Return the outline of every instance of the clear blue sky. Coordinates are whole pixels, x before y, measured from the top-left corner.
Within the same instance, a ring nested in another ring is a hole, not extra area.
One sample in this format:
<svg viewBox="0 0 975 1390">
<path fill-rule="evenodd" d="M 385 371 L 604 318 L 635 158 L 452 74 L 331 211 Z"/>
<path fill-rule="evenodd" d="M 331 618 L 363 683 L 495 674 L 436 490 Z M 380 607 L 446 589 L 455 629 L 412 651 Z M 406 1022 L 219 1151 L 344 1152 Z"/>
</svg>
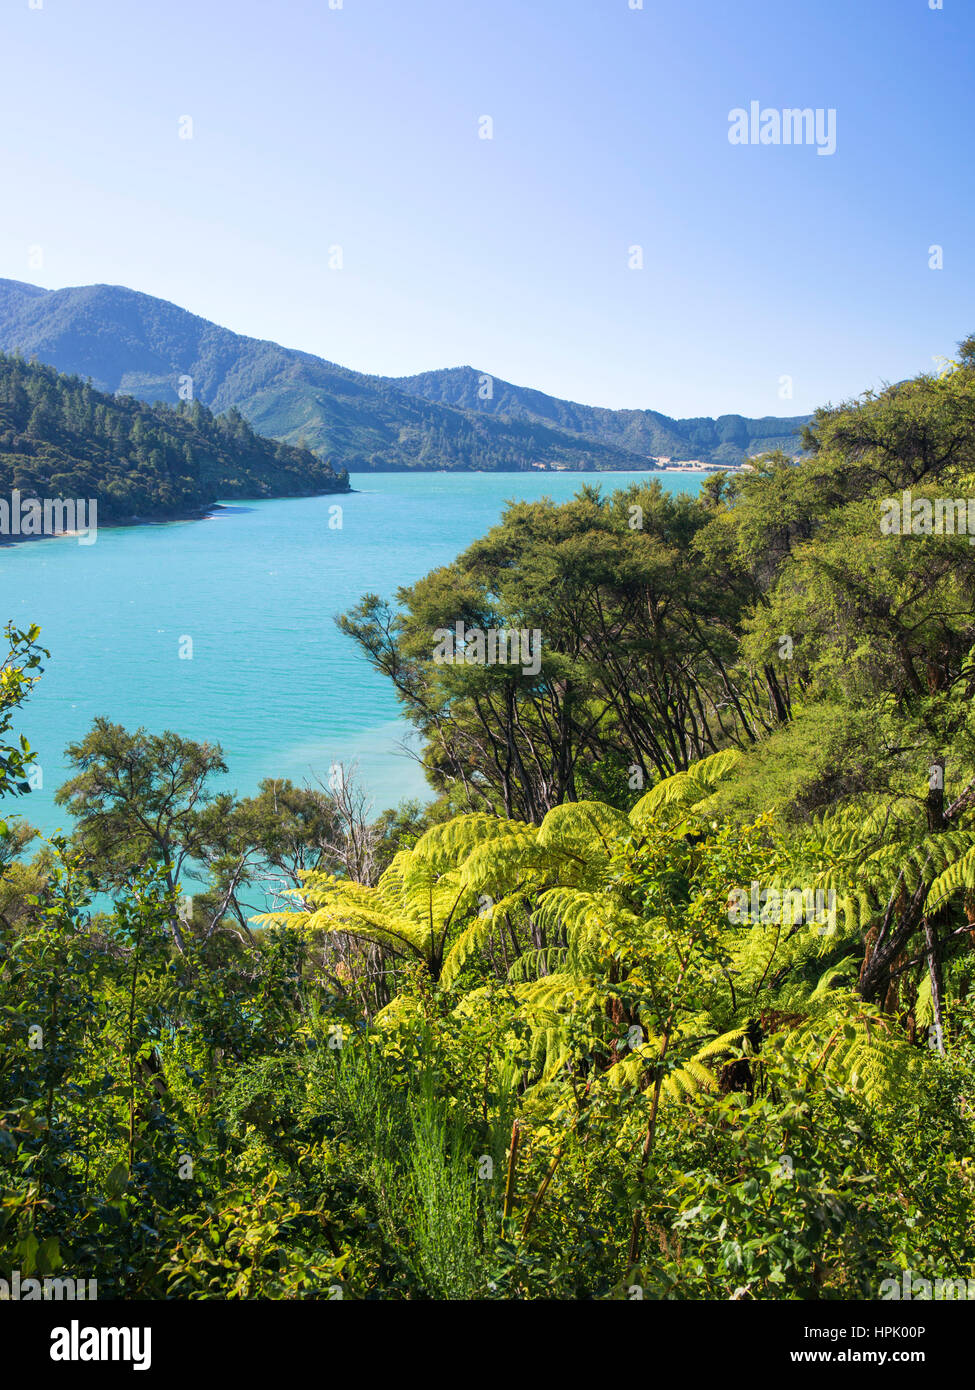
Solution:
<svg viewBox="0 0 975 1390">
<path fill-rule="evenodd" d="M 2 13 L 0 274 L 52 287 L 110 281 L 164 297 L 236 330 L 314 352 L 359 370 L 395 375 L 466 363 L 519 383 L 596 405 L 653 407 L 674 415 L 797 413 L 923 369 L 975 328 L 973 297 L 975 2 L 914 0 L 647 0 L 635 11 L 628 0 L 347 0 L 333 11 L 326 0 L 54 0 L 6 0 Z M 769 107 L 836 108 L 837 153 L 823 158 L 812 147 L 731 146 L 727 114 L 755 99 Z M 644 271 L 627 269 L 627 248 L 644 246 Z M 928 269 L 928 246 L 944 246 L 944 270 Z M 480 116 L 494 118 L 494 140 L 477 139 Z M 344 269 L 328 270 L 330 245 L 342 246 Z M 180 116 L 193 117 L 193 140 L 178 139 Z M 794 378 L 794 400 L 779 399 L 779 378 Z M 43 248 L 43 268 L 29 268 L 28 247 Z"/>
</svg>

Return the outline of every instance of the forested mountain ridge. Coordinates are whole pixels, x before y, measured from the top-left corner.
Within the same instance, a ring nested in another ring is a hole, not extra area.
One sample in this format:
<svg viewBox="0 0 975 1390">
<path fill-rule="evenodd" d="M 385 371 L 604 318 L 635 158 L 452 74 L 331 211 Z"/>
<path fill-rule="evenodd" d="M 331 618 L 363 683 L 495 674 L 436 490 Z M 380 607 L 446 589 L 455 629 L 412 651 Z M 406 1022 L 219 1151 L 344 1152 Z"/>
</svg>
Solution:
<svg viewBox="0 0 975 1390">
<path fill-rule="evenodd" d="M 515 385 L 465 366 L 387 380 L 398 389 L 425 399 L 525 421 L 540 422 L 643 455 L 735 465 L 751 455 L 776 450 L 797 454 L 801 448 L 799 435 L 810 416 L 749 418 L 737 415 L 675 419 L 653 410 L 616 409 L 588 406 Z"/>
<path fill-rule="evenodd" d="M 219 498 L 252 498 L 348 491 L 348 475 L 338 474 L 312 452 L 257 435 L 238 411 L 218 417 L 198 402 L 170 406 L 105 395 L 76 377 L 68 377 L 47 366 L 0 355 L 0 496 L 17 489 L 25 497 L 97 498 L 101 522 L 167 517 L 205 510 Z"/>
<path fill-rule="evenodd" d="M 797 419 L 752 421 L 738 417 L 678 422 L 652 411 L 614 411 L 576 405 L 497 381 L 493 400 L 481 400 L 477 390 L 482 374 L 466 367 L 397 380 L 361 374 L 310 354 L 238 334 L 162 300 L 119 286 L 97 285 L 50 291 L 16 281 L 0 280 L 0 350 L 18 352 L 87 378 L 104 391 L 128 393 L 149 401 L 177 401 L 180 377 L 191 377 L 194 396 L 219 413 L 235 407 L 263 434 L 312 447 L 349 472 L 422 468 L 521 470 L 536 464 L 571 469 L 643 469 L 654 455 L 736 464 L 749 453 L 777 447 L 798 451 Z"/>
</svg>

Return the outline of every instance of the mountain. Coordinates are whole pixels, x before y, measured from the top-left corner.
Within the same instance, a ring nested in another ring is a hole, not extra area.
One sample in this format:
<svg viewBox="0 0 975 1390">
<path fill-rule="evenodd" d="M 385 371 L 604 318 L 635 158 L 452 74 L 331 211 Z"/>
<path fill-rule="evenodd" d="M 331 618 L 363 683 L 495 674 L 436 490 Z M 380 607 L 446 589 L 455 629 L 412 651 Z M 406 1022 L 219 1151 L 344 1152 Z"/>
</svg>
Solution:
<svg viewBox="0 0 975 1390">
<path fill-rule="evenodd" d="M 236 406 L 260 433 L 309 446 L 345 470 L 478 467 L 513 471 L 539 461 L 575 469 L 646 468 L 646 461 L 614 446 L 578 438 L 543 425 L 501 420 L 428 402 L 314 356 L 230 332 L 172 304 L 124 288 L 100 285 L 55 291 L 0 280 L 0 349 L 37 357 L 61 370 L 87 377 L 101 390 L 133 394 L 145 400 L 177 401 L 181 379 L 189 379 L 194 397 L 219 412 Z"/>
<path fill-rule="evenodd" d="M 50 291 L 17 281 L 0 280 L 0 350 L 32 357 L 91 380 L 101 391 L 128 393 L 149 401 L 177 402 L 181 385 L 216 412 L 237 408 L 261 434 L 311 447 L 337 467 L 351 471 L 423 468 L 518 470 L 537 464 L 572 469 L 642 469 L 657 455 L 733 464 L 749 454 L 774 446 L 798 452 L 797 419 L 755 421 L 732 415 L 716 420 L 676 421 L 652 411 L 616 411 L 578 405 L 495 380 L 493 398 L 482 400 L 483 374 L 466 367 L 400 379 L 363 375 L 310 354 L 231 332 L 168 302 L 119 286 L 97 285 Z"/>
<path fill-rule="evenodd" d="M 347 474 L 337 474 L 310 451 L 258 436 L 237 410 L 218 417 L 197 401 L 175 407 L 104 395 L 77 377 L 70 377 L 40 363 L 0 355 L 0 498 L 18 490 L 24 498 L 97 499 L 100 521 L 117 522 L 176 516 L 206 510 L 219 498 L 246 498 L 318 494 L 349 491 Z"/>
<path fill-rule="evenodd" d="M 733 465 L 752 455 L 777 449 L 796 454 L 800 451 L 799 433 L 809 416 L 748 418 L 737 415 L 675 419 L 652 410 L 614 409 L 586 406 L 515 385 L 465 366 L 398 378 L 386 378 L 390 385 L 411 395 L 442 404 L 479 411 L 516 421 L 541 423 L 639 455 Z"/>
</svg>

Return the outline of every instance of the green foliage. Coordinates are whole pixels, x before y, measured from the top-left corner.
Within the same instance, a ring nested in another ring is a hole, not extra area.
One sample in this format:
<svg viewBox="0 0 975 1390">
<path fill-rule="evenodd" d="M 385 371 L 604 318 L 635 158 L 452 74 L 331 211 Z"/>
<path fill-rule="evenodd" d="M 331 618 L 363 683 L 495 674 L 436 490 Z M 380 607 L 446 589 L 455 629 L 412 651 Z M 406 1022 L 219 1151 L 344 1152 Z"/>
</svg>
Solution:
<svg viewBox="0 0 975 1390">
<path fill-rule="evenodd" d="M 42 670 L 41 661 L 49 654 L 39 645 L 40 628 L 33 624 L 23 631 L 8 623 L 3 634 L 7 650 L 0 664 L 0 740 L 8 734 L 15 714 L 40 678 Z M 32 749 L 22 734 L 16 745 L 0 745 L 0 796 L 18 795 L 29 791 L 28 774 Z M 0 832 L 6 833 L 6 826 L 0 820 Z"/>
<path fill-rule="evenodd" d="M 438 792 L 464 798 L 467 807 L 537 822 L 560 802 L 580 800 L 596 782 L 625 810 L 656 780 L 731 746 L 745 749 L 786 720 L 789 708 L 789 676 L 766 661 L 745 664 L 740 643 L 756 597 L 756 585 L 731 556 L 704 560 L 701 547 L 714 521 L 713 492 L 697 500 L 666 494 L 656 481 L 607 497 L 590 485 L 564 506 L 545 501 L 512 504 L 497 527 L 453 562 L 398 593 L 399 609 L 369 594 L 339 624 L 392 681 L 409 717 L 423 736 L 429 780 Z M 536 673 L 516 662 L 438 661 L 436 632 L 454 631 L 458 622 L 473 628 L 539 633 L 540 657 Z"/>
<path fill-rule="evenodd" d="M 220 749 L 101 722 L 70 752 L 75 774 L 60 795 L 79 818 L 76 832 L 25 863 L 30 827 L 12 828 L 0 854 L 0 1268 L 97 1276 L 102 1297 L 314 1299 L 876 1299 L 887 1278 L 975 1278 L 975 725 L 975 594 L 967 536 L 887 533 L 879 525 L 888 491 L 963 494 L 973 483 L 975 343 L 950 370 L 818 415 L 803 464 L 769 456 L 750 477 L 713 480 L 695 502 L 639 487 L 610 500 L 588 488 L 569 506 L 523 505 L 457 562 L 403 592 L 399 614 L 368 598 L 346 625 L 392 678 L 428 740 L 427 763 L 440 799 L 427 814 L 409 805 L 370 824 L 356 795 L 268 780 L 251 799 L 211 790 Z M 428 636 L 460 614 L 473 625 L 543 626 L 552 638 L 538 673 L 433 663 Z M 7 712 L 15 712 L 37 673 L 36 631 L 11 633 Z M 190 912 L 179 912 L 180 874 L 207 879 Z M 92 911 L 95 889 L 112 889 L 111 912 Z M 23 770 L 11 753 L 7 791 Z"/>
<path fill-rule="evenodd" d="M 0 354 L 0 496 L 18 490 L 24 498 L 96 499 L 100 523 L 200 513 L 219 499 L 315 494 L 349 490 L 347 476 L 338 474 L 307 449 L 272 441 L 256 433 L 236 409 L 218 417 L 197 401 L 174 407 L 141 403 L 132 396 L 107 396 L 77 377 L 64 376 L 47 366 Z"/>
</svg>

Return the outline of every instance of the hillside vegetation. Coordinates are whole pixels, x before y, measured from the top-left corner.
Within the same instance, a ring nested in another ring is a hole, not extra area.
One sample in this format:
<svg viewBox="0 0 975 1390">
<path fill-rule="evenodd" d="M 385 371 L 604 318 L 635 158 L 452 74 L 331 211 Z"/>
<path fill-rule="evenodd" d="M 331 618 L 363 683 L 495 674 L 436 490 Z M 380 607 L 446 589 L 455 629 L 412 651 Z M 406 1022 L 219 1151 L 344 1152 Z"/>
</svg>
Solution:
<svg viewBox="0 0 975 1390">
<path fill-rule="evenodd" d="M 640 455 L 734 465 L 757 454 L 777 450 L 795 454 L 801 448 L 800 434 L 809 417 L 751 419 L 738 415 L 675 419 L 652 410 L 617 410 L 582 405 L 517 386 L 466 367 L 390 379 L 390 384 L 413 395 L 514 420 L 545 424 Z"/>
<path fill-rule="evenodd" d="M 0 349 L 37 357 L 63 371 L 89 378 L 102 391 L 122 392 L 150 401 L 176 402 L 181 378 L 191 378 L 196 398 L 218 413 L 237 408 L 263 435 L 308 445 L 345 471 L 436 469 L 522 470 L 537 464 L 583 470 L 641 470 L 654 454 L 735 464 L 749 453 L 780 446 L 795 452 L 797 419 L 752 421 L 733 415 L 719 420 L 675 421 L 651 411 L 592 410 L 499 382 L 493 400 L 479 398 L 480 374 L 466 368 L 395 381 L 359 373 L 307 353 L 235 333 L 162 300 L 118 286 L 97 285 L 52 291 L 14 281 L 0 281 Z"/>
<path fill-rule="evenodd" d="M 452 564 L 401 590 L 394 605 L 368 594 L 342 624 L 394 686 L 425 743 L 432 804 L 402 806 L 373 820 L 351 776 L 304 788 L 270 778 L 249 798 L 215 790 L 226 768 L 221 749 L 168 731 L 128 730 L 102 719 L 67 753 L 73 773 L 58 798 L 75 819 L 73 838 L 38 847 L 22 821 L 8 821 L 0 885 L 0 1260 L 22 1269 L 97 1277 L 100 1295 L 132 1298 L 762 1300 L 967 1297 L 975 1283 L 975 560 L 966 521 L 975 486 L 975 339 L 944 370 L 816 414 L 801 464 L 770 454 L 752 474 L 710 479 L 697 498 L 669 497 L 653 482 L 610 495 L 589 487 L 568 504 L 520 503 Z M 45 659 L 37 629 L 10 630 L 0 706 L 0 794 L 22 790 L 30 750 L 11 741 Z M 540 663 L 485 662 L 472 632 L 539 632 Z M 461 662 L 436 659 L 443 630 L 466 629 Z M 188 901 L 179 884 L 190 867 L 209 887 Z M 94 892 L 110 895 L 112 911 L 93 911 Z"/>
<path fill-rule="evenodd" d="M 109 397 L 77 378 L 68 377 L 40 364 L 0 355 L 0 497 L 17 488 L 24 498 L 97 499 L 101 523 L 176 516 L 205 510 L 219 498 L 252 498 L 314 494 L 348 490 L 348 481 L 310 451 L 260 437 L 237 410 L 218 417 L 198 402 L 178 406 L 147 405 L 133 398 Z"/>
</svg>

